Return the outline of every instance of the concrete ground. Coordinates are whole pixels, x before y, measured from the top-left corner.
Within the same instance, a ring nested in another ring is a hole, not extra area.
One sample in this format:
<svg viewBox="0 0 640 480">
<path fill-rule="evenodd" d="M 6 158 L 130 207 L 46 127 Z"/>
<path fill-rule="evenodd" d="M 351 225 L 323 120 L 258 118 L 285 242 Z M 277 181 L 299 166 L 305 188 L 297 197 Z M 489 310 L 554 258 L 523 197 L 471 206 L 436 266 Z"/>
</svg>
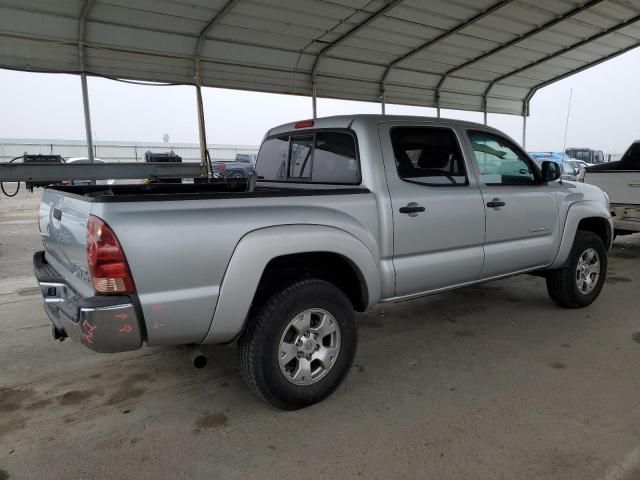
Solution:
<svg viewBox="0 0 640 480">
<path fill-rule="evenodd" d="M 360 318 L 361 343 L 353 370 L 341 388 L 325 402 L 295 413 L 278 411 L 254 397 L 239 379 L 233 346 L 208 348 L 210 367 L 194 371 L 182 349 L 150 348 L 119 355 L 95 354 L 72 342 L 54 343 L 31 272 L 31 253 L 39 247 L 36 210 L 39 195 L 24 194 L 13 200 L 0 199 L 0 479 L 68 479 L 248 479 L 376 478 L 485 479 L 582 479 L 628 480 L 640 478 L 640 349 L 640 237 L 619 239 L 611 255 L 608 282 L 599 300 L 586 310 L 559 310 L 547 297 L 543 279 L 522 276 L 401 304 L 382 307 Z"/>
</svg>

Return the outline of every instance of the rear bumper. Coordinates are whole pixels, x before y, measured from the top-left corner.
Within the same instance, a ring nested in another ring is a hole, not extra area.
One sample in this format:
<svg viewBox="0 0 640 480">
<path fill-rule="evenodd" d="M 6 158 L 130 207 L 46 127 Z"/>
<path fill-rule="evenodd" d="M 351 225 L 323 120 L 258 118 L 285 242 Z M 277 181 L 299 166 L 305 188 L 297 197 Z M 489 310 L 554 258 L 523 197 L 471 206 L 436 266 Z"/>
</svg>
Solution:
<svg viewBox="0 0 640 480">
<path fill-rule="evenodd" d="M 33 259 L 34 272 L 43 296 L 45 311 L 58 333 L 62 333 L 76 341 L 80 342 L 93 351 L 104 353 L 112 353 L 133 350 L 141 347 L 143 342 L 142 318 L 138 315 L 132 299 L 127 296 L 98 296 L 82 298 L 76 293 L 45 259 L 44 251 L 35 253 Z"/>
</svg>

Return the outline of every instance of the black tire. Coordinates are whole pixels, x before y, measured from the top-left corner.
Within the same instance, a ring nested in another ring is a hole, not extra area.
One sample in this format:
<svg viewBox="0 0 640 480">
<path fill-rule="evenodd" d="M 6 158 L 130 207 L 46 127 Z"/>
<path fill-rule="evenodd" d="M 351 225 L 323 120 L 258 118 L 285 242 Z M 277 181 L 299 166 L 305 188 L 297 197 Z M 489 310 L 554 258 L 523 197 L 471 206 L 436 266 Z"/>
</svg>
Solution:
<svg viewBox="0 0 640 480">
<path fill-rule="evenodd" d="M 320 279 L 310 279 L 297 282 L 274 294 L 254 311 L 238 343 L 238 355 L 241 377 L 255 393 L 278 408 L 289 410 L 299 409 L 321 401 L 334 392 L 349 372 L 355 356 L 357 345 L 357 328 L 353 305 L 344 293 L 333 284 Z M 307 309 L 322 309 L 331 314 L 338 325 L 340 334 L 340 348 L 331 366 L 323 377 L 309 385 L 297 385 L 286 379 L 280 367 L 278 356 L 280 341 L 291 320 Z"/>
<path fill-rule="evenodd" d="M 548 272 L 546 282 L 549 295 L 554 302 L 563 308 L 584 308 L 594 302 L 601 292 L 606 278 L 607 268 L 607 251 L 601 238 L 592 232 L 579 230 L 576 235 L 566 267 Z M 585 251 L 592 247 L 598 254 L 600 261 L 600 272 L 594 289 L 589 293 L 584 293 L 579 290 L 576 280 L 579 259 Z"/>
</svg>

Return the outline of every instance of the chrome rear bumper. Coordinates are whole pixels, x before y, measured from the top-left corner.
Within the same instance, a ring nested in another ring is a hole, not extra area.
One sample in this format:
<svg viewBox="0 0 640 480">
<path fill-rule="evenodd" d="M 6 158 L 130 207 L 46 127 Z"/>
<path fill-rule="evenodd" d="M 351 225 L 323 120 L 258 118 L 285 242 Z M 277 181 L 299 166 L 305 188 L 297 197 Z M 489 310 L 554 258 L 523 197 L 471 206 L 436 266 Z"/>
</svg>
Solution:
<svg viewBox="0 0 640 480">
<path fill-rule="evenodd" d="M 111 353 L 133 350 L 141 347 L 143 342 L 142 323 L 131 298 L 127 296 L 98 296 L 81 298 L 47 262 L 43 252 L 37 252 L 33 259 L 34 272 L 39 284 L 44 300 L 44 308 L 56 331 L 55 337 L 66 336 L 82 343 L 94 352 Z"/>
</svg>

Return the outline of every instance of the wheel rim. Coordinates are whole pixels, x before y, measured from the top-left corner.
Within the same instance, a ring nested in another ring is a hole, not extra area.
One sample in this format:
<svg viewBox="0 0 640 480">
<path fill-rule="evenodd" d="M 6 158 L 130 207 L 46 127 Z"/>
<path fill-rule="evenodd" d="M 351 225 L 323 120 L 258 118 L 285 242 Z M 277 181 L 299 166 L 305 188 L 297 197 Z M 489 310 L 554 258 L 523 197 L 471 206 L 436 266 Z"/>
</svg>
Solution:
<svg viewBox="0 0 640 480">
<path fill-rule="evenodd" d="M 317 308 L 313 308 L 301 312 L 290 321 L 284 331 L 279 344 L 278 355 L 278 360 L 281 372 L 287 380 L 296 385 L 310 385 L 322 379 L 331 369 L 335 364 L 339 353 L 341 336 L 339 325 L 335 317 L 325 310 Z"/>
<path fill-rule="evenodd" d="M 576 273 L 576 284 L 579 292 L 585 295 L 589 294 L 596 288 L 600 274 L 600 267 L 601 265 L 600 258 L 597 252 L 594 248 L 589 248 L 583 252 L 578 261 Z"/>
</svg>

